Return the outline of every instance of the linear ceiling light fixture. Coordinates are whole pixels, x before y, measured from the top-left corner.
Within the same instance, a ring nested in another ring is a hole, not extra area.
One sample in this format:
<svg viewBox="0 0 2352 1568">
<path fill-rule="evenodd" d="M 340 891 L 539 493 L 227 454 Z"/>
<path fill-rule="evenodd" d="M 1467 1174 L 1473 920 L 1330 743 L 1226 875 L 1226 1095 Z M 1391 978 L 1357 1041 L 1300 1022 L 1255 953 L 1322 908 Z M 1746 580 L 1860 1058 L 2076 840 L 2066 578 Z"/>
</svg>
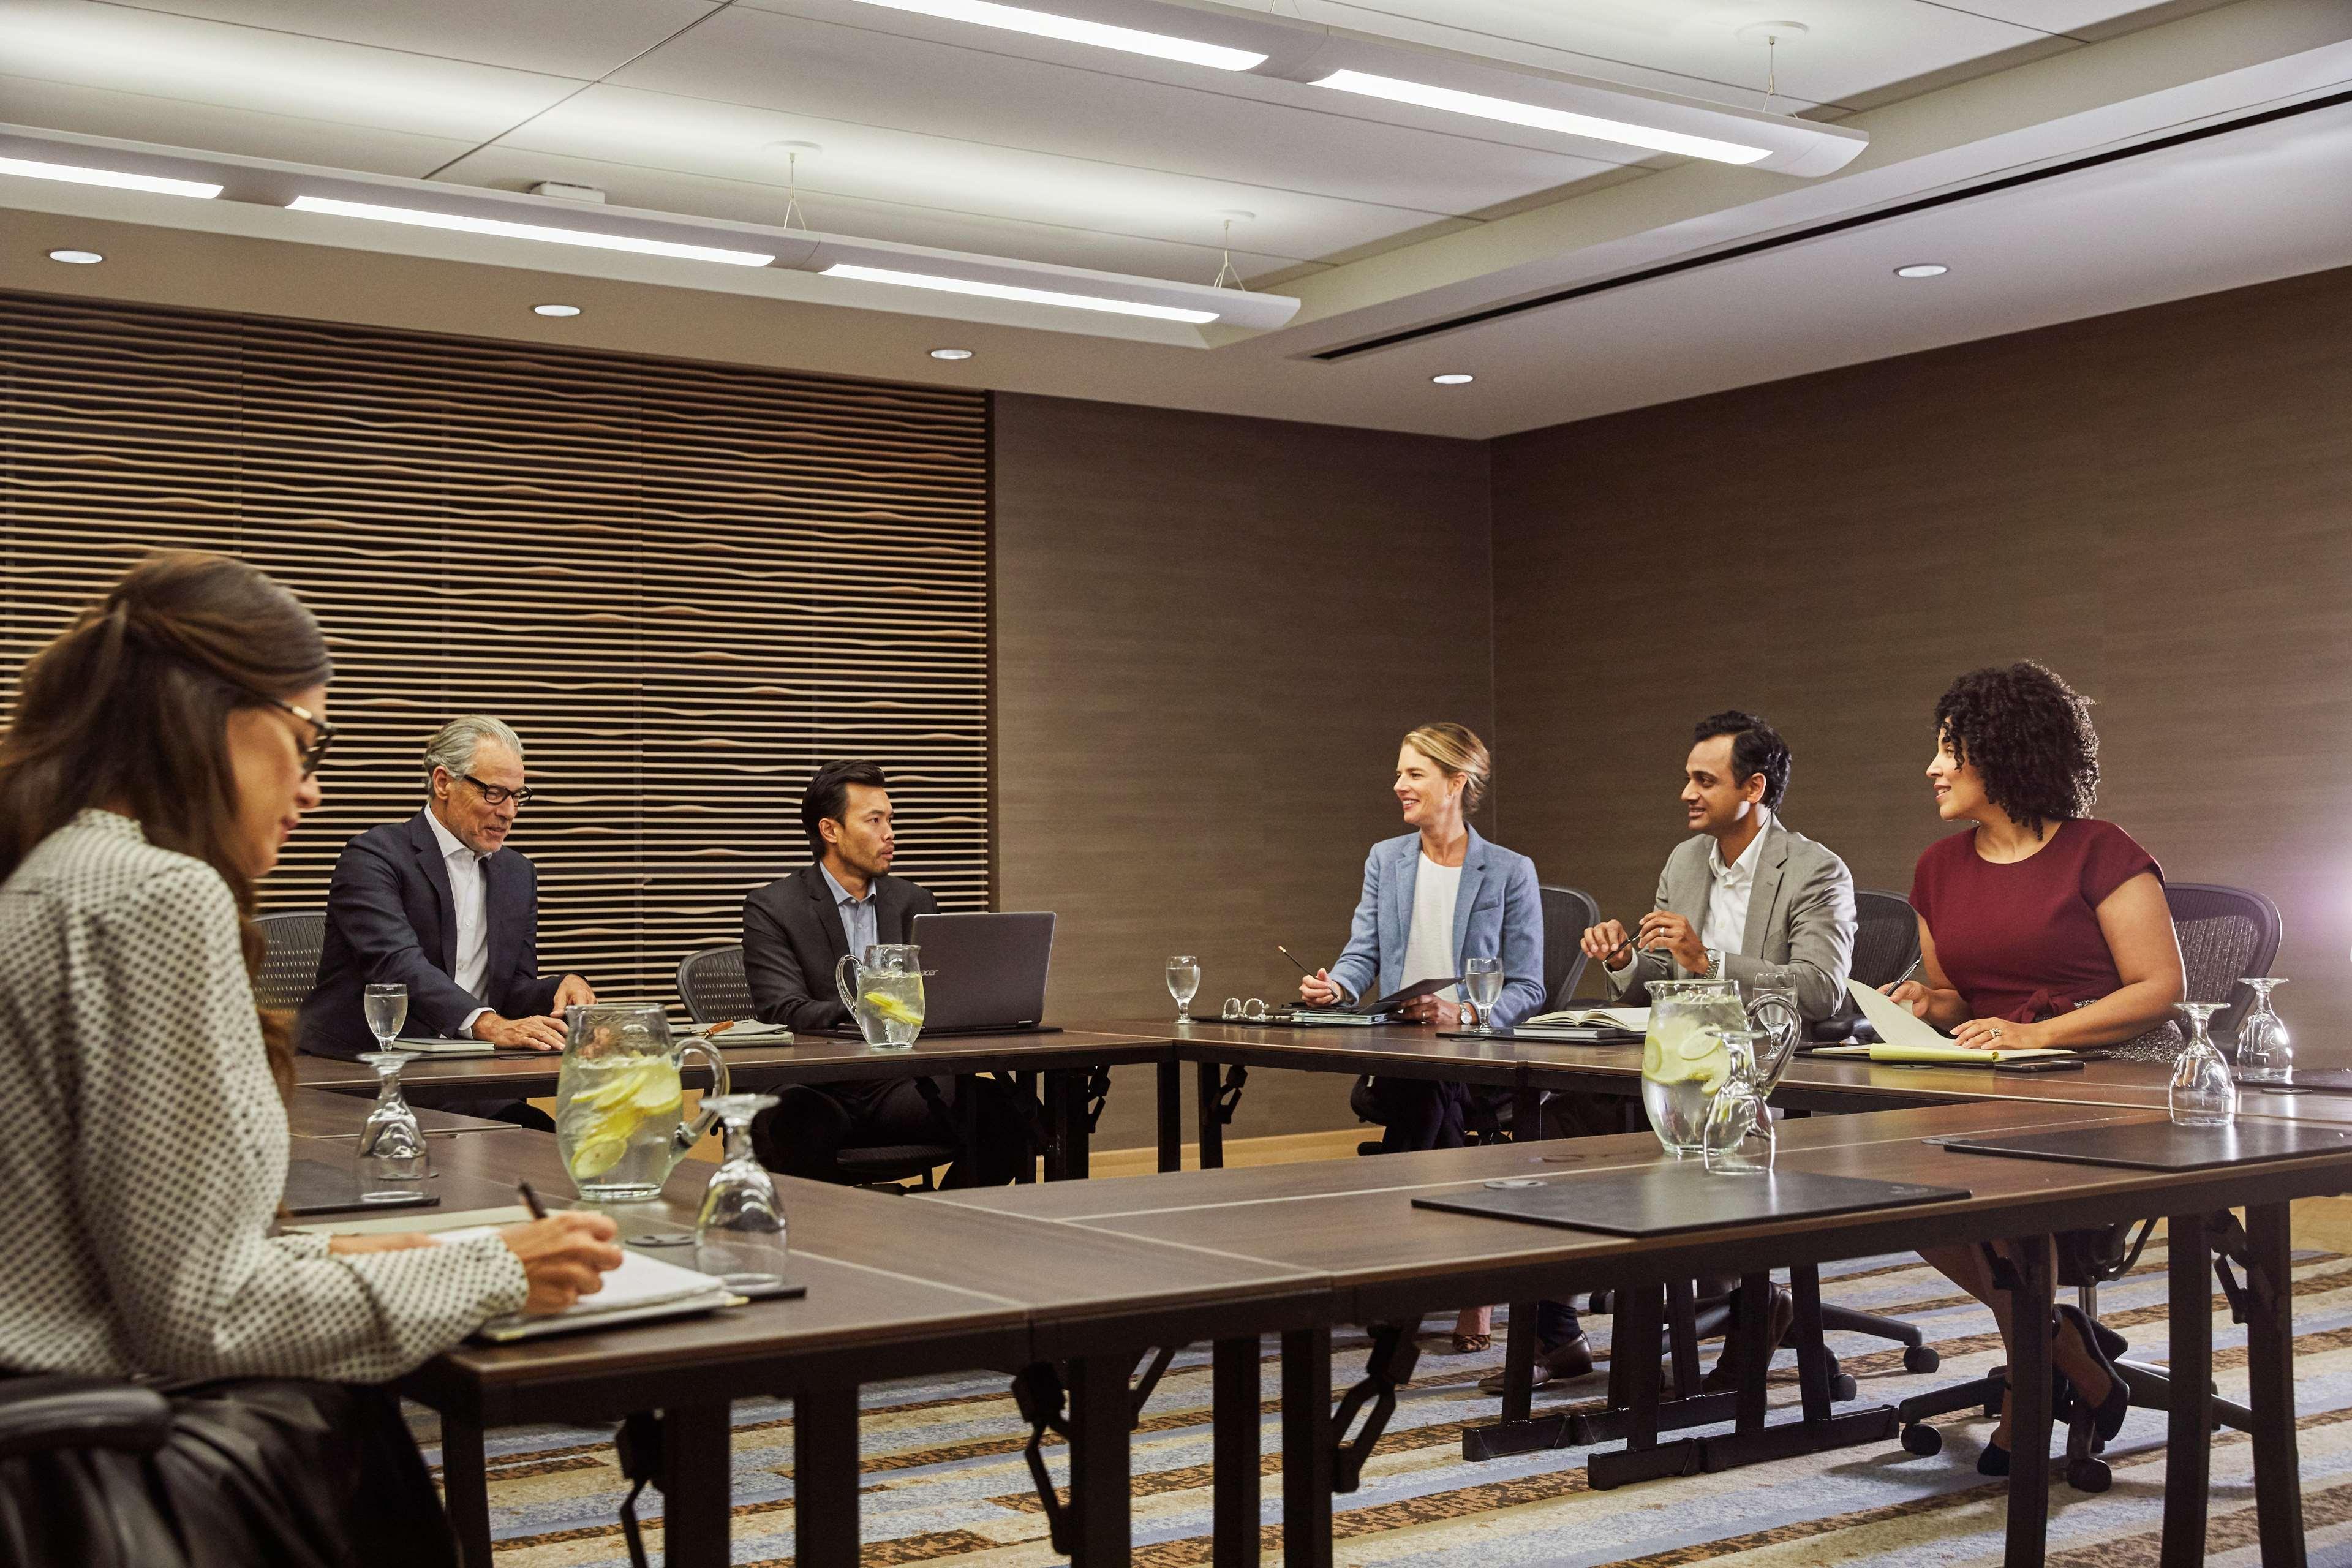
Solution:
<svg viewBox="0 0 2352 1568">
<path fill-rule="evenodd" d="M 1048 305 L 1201 324 L 1219 320 L 1219 311 L 1188 309 L 891 269 L 838 262 L 823 269 L 819 275 Z"/>
<path fill-rule="evenodd" d="M 766 267 L 777 259 L 773 254 L 693 245 L 615 234 L 302 195 L 288 204 L 289 209 L 509 237 L 751 267 Z"/>
<path fill-rule="evenodd" d="M 1246 71 L 1266 61 L 1266 54 L 980 0 L 864 0 L 868 5 L 1232 71 Z"/>
<path fill-rule="evenodd" d="M 1664 130 L 1349 69 L 1341 69 L 1317 79 L 1312 85 L 1456 113 L 1647 149 L 1651 151 L 1736 164 L 1754 163 L 1772 155 L 1769 149 Z"/>
<path fill-rule="evenodd" d="M 0 173 L 19 176 L 206 199 L 218 197 L 224 187 L 220 184 L 77 165 L 0 157 Z"/>
</svg>

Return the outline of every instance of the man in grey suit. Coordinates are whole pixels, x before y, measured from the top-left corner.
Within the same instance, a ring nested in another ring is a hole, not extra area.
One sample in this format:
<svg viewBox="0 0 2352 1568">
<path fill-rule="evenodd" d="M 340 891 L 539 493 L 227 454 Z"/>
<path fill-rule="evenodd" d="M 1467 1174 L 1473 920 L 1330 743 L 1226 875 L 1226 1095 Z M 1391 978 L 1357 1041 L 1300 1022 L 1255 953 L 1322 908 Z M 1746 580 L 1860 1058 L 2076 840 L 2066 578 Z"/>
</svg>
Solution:
<svg viewBox="0 0 2352 1568">
<path fill-rule="evenodd" d="M 1779 733 L 1762 719 L 1737 710 L 1716 714 L 1697 724 L 1681 795 L 1694 837 L 1672 851 L 1659 879 L 1654 906 L 1632 933 L 1612 919 L 1583 933 L 1582 951 L 1601 962 L 1613 1001 L 1633 1006 L 1646 1003 L 1648 983 L 1668 979 L 1724 978 L 1745 983 L 1769 968 L 1794 974 L 1797 1005 L 1809 1023 L 1826 1019 L 1847 1005 L 1846 985 L 1858 924 L 1852 876 L 1839 856 L 1783 825 L 1777 814 L 1790 775 L 1792 756 Z"/>
</svg>

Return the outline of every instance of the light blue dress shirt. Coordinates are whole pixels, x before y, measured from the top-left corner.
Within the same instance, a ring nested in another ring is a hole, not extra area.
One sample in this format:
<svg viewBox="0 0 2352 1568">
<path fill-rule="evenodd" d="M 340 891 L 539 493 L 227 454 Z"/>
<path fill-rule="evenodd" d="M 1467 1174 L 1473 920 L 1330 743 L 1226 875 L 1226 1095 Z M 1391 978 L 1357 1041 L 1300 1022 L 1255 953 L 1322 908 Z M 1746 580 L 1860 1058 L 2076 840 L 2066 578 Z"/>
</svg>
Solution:
<svg viewBox="0 0 2352 1568">
<path fill-rule="evenodd" d="M 847 940 L 849 954 L 862 963 L 866 948 L 878 943 L 878 918 L 877 902 L 870 881 L 867 896 L 862 900 L 854 899 L 826 868 L 820 864 L 819 868 L 837 906 Z"/>
</svg>

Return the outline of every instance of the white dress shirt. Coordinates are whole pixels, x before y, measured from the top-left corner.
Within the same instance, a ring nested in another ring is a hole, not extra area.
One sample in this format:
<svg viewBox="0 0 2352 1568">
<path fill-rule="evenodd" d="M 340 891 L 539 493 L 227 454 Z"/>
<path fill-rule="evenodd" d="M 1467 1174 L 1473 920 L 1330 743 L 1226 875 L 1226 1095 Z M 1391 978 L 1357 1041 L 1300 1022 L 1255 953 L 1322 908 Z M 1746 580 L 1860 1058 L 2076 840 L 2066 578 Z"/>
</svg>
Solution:
<svg viewBox="0 0 2352 1568">
<path fill-rule="evenodd" d="M 469 848 L 443 825 L 430 807 L 425 814 L 443 854 L 451 889 L 457 925 L 453 978 L 459 988 L 478 999 L 483 995 L 488 966 L 486 892 L 481 857 Z M 461 1037 L 470 1037 L 477 1020 L 494 1010 L 485 1005 L 467 1015 L 456 1033 Z"/>
<path fill-rule="evenodd" d="M 8 1042 L 8 1069 L 0 1075 L 0 1190 L 9 1194 L 8 1263 L 0 1269 L 0 1369 L 119 1377 L 142 1372 L 184 1377 L 268 1376 L 373 1384 L 400 1374 L 525 1300 L 528 1282 L 517 1256 L 494 1234 L 409 1250 L 333 1256 L 323 1235 L 270 1235 L 286 1183 L 289 1147 L 286 1112 L 271 1077 L 243 955 L 238 910 L 226 883 L 205 862 L 150 845 L 135 820 L 89 809 L 37 845 L 0 888 L 0 1038 Z"/>
<path fill-rule="evenodd" d="M 1463 866 L 1439 866 L 1423 852 L 1418 866 L 1412 915 L 1401 980 L 1404 986 L 1455 974 L 1453 948 L 1455 914 Z"/>
<path fill-rule="evenodd" d="M 1742 951 L 1756 868 L 1764 837 L 1773 824 L 1771 810 L 1760 805 L 1756 805 L 1757 832 L 1734 863 L 1727 867 L 1722 859 L 1720 840 L 1710 846 L 1707 863 L 1712 882 L 1706 918 L 1701 931 L 1701 945 L 1722 953 L 1736 954 Z"/>
</svg>

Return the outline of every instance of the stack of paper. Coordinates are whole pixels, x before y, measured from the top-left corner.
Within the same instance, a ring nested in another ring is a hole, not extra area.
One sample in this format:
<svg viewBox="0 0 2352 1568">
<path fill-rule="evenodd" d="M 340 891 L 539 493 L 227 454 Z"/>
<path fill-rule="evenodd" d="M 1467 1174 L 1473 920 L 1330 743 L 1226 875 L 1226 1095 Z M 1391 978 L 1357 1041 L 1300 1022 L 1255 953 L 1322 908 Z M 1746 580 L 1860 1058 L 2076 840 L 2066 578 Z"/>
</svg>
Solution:
<svg viewBox="0 0 2352 1568">
<path fill-rule="evenodd" d="M 557 1333 L 607 1327 L 620 1323 L 690 1315 L 737 1303 L 741 1300 L 719 1279 L 625 1248 L 621 1266 L 603 1276 L 602 1289 L 558 1312 L 534 1315 L 512 1314 L 490 1321 L 476 1332 L 478 1338 L 501 1343 Z M 488 1233 L 486 1227 L 434 1232 L 436 1241 L 452 1242 Z"/>
<path fill-rule="evenodd" d="M 1816 1057 L 1855 1057 L 1881 1062 L 1944 1063 L 1979 1066 L 1985 1063 L 2072 1056 L 2072 1051 L 2052 1047 L 1981 1050 L 1963 1047 L 1913 1013 L 1908 1006 L 1863 984 L 1849 979 L 1848 990 L 1880 1037 L 1880 1044 L 1819 1047 L 1811 1054 Z"/>
</svg>

